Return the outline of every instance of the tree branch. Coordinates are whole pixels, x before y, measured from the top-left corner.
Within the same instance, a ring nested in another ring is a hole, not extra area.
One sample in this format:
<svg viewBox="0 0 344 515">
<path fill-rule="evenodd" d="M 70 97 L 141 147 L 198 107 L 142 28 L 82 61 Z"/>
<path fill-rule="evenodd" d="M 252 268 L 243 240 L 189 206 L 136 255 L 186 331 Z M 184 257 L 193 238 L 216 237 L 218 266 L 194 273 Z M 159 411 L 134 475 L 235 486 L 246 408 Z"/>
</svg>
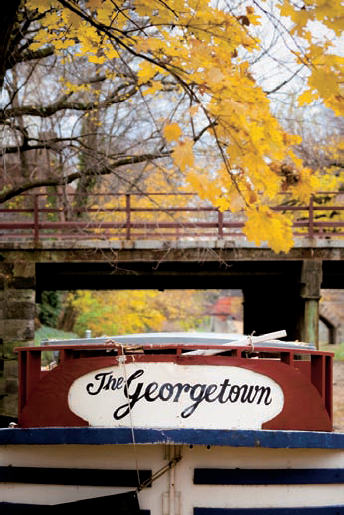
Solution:
<svg viewBox="0 0 344 515">
<path fill-rule="evenodd" d="M 96 175 L 109 175 L 115 171 L 118 167 L 151 161 L 168 157 L 171 155 L 171 151 L 166 151 L 164 152 L 154 153 L 122 157 L 118 159 L 111 164 L 102 168 L 95 173 L 93 170 L 85 170 L 72 173 L 66 176 L 55 176 L 48 178 L 27 181 L 19 185 L 14 186 L 7 190 L 0 191 L 0 204 L 9 200 L 20 194 L 39 187 L 58 186 L 69 184 L 82 177 Z"/>
<path fill-rule="evenodd" d="M 0 122 L 10 118 L 27 115 L 32 116 L 38 116 L 42 118 L 47 118 L 60 111 L 65 110 L 87 111 L 104 108 L 114 104 L 121 103 L 127 100 L 137 92 L 136 83 L 130 90 L 120 95 L 117 95 L 118 91 L 128 86 L 123 85 L 117 89 L 116 92 L 111 95 L 106 99 L 100 102 L 94 102 L 96 101 L 89 102 L 67 101 L 70 94 L 63 95 L 59 100 L 47 106 L 27 105 L 8 108 L 0 111 Z"/>
<path fill-rule="evenodd" d="M 12 65 L 12 67 L 17 64 L 23 62 L 44 58 L 50 56 L 54 54 L 54 47 L 52 46 L 49 46 L 42 48 L 35 51 L 29 50 L 28 50 L 17 57 L 15 62 Z"/>
</svg>

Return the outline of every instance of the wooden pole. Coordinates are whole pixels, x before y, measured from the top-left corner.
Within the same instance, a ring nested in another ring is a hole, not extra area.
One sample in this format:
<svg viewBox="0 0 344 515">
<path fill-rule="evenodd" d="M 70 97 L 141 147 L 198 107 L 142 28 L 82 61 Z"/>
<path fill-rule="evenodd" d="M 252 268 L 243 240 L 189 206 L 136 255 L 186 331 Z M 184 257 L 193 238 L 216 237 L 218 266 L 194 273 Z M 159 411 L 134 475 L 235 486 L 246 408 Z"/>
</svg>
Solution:
<svg viewBox="0 0 344 515">
<path fill-rule="evenodd" d="M 301 296 L 304 300 L 304 306 L 303 313 L 300 315 L 303 317 L 302 324 L 302 341 L 309 343 L 313 343 L 318 349 L 319 345 L 318 323 L 319 325 L 319 301 L 321 297 L 322 269 L 322 261 L 316 260 L 303 261 L 301 276 Z"/>
<path fill-rule="evenodd" d="M 317 349 L 319 344 L 319 333 L 318 329 L 319 319 L 319 299 L 305 299 L 304 314 L 304 330 L 303 341 L 316 344 Z"/>
</svg>

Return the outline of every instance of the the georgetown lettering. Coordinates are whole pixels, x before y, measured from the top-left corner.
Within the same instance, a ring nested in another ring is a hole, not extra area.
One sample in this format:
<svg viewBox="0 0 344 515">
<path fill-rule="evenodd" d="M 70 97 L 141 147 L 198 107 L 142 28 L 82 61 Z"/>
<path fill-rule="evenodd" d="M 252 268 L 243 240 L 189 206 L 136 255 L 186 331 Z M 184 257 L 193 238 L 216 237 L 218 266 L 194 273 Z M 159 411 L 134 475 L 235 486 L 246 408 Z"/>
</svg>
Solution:
<svg viewBox="0 0 344 515">
<path fill-rule="evenodd" d="M 124 396 L 128 399 L 128 402 L 120 406 L 115 410 L 113 415 L 116 420 L 120 420 L 129 414 L 129 413 L 139 401 L 154 402 L 158 400 L 165 402 L 169 401 L 178 403 L 180 398 L 186 394 L 192 403 L 181 412 L 181 418 L 187 418 L 191 416 L 202 402 L 212 403 L 217 402 L 221 404 L 232 403 L 237 403 L 262 404 L 268 405 L 272 403 L 271 394 L 271 388 L 267 386 L 242 384 L 231 384 L 228 378 L 224 379 L 222 383 L 218 384 L 203 384 L 175 383 L 165 382 L 159 385 L 158 383 L 153 381 L 147 384 L 136 381 L 144 374 L 144 370 L 140 369 L 131 374 L 126 382 L 124 377 L 114 377 L 111 372 L 105 372 L 99 373 L 94 376 L 96 383 L 91 383 L 87 384 L 86 388 L 88 395 L 97 395 L 103 390 L 110 390 L 114 391 L 123 389 Z M 134 390 L 131 394 L 129 390 L 132 385 Z"/>
</svg>

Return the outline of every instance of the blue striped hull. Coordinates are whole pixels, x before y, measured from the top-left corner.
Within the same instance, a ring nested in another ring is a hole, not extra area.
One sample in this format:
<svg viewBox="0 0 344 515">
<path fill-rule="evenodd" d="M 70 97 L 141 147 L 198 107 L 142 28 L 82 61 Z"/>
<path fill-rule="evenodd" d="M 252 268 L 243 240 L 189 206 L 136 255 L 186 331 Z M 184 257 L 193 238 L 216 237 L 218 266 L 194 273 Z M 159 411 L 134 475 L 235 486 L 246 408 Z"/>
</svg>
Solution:
<svg viewBox="0 0 344 515">
<path fill-rule="evenodd" d="M 7 515 L 28 515 L 44 513 L 67 515 L 93 507 L 106 512 L 114 507 L 124 494 L 134 494 L 139 486 L 159 471 L 163 471 L 153 483 L 137 493 L 139 510 L 132 511 L 133 515 L 299 515 L 344 515 L 344 435 L 290 432 L 238 431 L 219 432 L 217 441 L 215 432 L 184 431 L 180 433 L 165 431 L 135 430 L 135 444 L 129 431 L 83 428 L 61 429 L 39 430 L 0 430 L 0 513 Z M 179 456 L 174 468 L 169 467 L 170 459 Z M 123 514 L 118 507 L 115 515 Z"/>
</svg>

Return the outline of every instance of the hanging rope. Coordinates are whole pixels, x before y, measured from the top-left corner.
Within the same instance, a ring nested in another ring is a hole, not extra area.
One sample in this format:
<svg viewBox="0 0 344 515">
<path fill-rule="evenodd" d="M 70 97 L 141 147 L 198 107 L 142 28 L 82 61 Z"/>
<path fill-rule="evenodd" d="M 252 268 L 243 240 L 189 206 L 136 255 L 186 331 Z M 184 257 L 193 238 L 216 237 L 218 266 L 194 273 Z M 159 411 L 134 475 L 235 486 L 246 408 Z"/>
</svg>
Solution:
<svg viewBox="0 0 344 515">
<path fill-rule="evenodd" d="M 129 415 L 131 431 L 132 439 L 134 450 L 136 470 L 138 482 L 138 487 L 136 493 L 150 486 L 155 480 L 159 478 L 172 468 L 181 460 L 182 456 L 180 455 L 170 460 L 168 464 L 164 466 L 142 483 L 141 483 L 140 479 L 138 462 L 137 449 L 136 445 L 132 413 L 129 400 L 128 398 Z M 127 375 L 126 364 L 125 347 L 120 343 L 121 350 L 121 354 L 116 357 L 118 364 L 122 367 L 123 371 L 123 375 L 125 379 L 125 383 L 128 389 L 127 382 Z"/>
<path fill-rule="evenodd" d="M 128 398 L 129 415 L 131 431 L 132 441 L 133 442 L 135 461 L 136 469 L 138 484 L 139 485 L 141 484 L 140 477 L 138 462 L 138 458 L 137 453 L 135 437 L 133 424 L 131 407 L 130 403 Z M 124 348 L 123 344 L 120 344 L 121 349 L 122 353 L 116 358 L 120 367 L 121 365 L 123 370 L 123 375 L 125 379 L 126 389 L 127 387 L 127 394 L 128 392 L 128 388 L 127 373 L 125 364 L 126 360 L 126 357 L 124 353 Z"/>
</svg>

